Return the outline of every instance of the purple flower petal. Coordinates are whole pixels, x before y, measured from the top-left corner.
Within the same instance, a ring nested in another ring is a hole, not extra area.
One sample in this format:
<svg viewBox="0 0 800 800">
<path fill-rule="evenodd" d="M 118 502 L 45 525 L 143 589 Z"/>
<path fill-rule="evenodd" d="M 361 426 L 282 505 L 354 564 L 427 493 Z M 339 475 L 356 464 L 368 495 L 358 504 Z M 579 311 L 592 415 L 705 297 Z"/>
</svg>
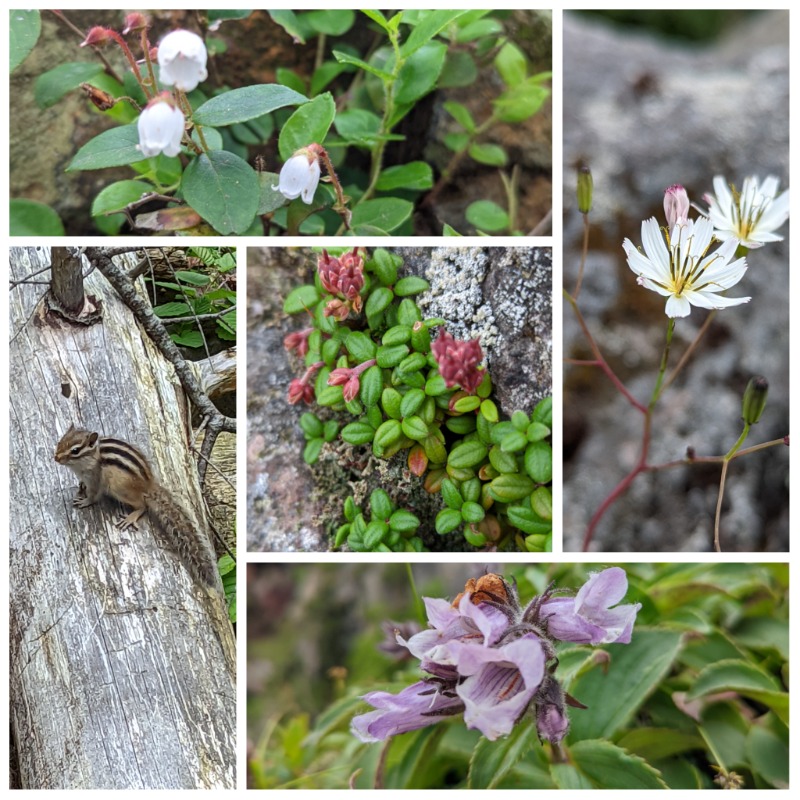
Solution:
<svg viewBox="0 0 800 800">
<path fill-rule="evenodd" d="M 490 741 L 510 733 L 515 723 L 528 706 L 545 676 L 545 655 L 540 641 L 533 633 L 527 635 L 498 647 L 486 647 L 470 643 L 452 642 L 450 646 L 460 675 L 468 677 L 455 689 L 465 704 L 464 719 L 468 728 L 478 728 Z"/>
<path fill-rule="evenodd" d="M 641 604 L 628 604 L 610 608 L 622 599 L 627 591 L 627 579 L 625 571 L 617 566 L 592 575 L 574 598 L 552 598 L 542 605 L 542 618 L 547 620 L 548 633 L 558 639 L 578 643 L 600 644 L 605 643 L 629 643 L 634 622 Z"/>
</svg>

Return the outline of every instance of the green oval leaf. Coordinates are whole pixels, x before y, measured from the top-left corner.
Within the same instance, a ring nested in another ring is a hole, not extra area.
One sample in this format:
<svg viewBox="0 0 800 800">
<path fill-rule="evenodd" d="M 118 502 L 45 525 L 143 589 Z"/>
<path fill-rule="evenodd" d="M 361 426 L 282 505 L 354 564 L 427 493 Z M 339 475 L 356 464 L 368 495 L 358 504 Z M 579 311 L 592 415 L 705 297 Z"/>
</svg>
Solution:
<svg viewBox="0 0 800 800">
<path fill-rule="evenodd" d="M 39 10 L 27 10 L 15 9 L 10 11 L 10 43 L 9 47 L 10 65 L 10 72 L 14 71 L 24 60 L 34 47 L 39 37 L 41 29 L 41 20 Z"/>
<path fill-rule="evenodd" d="M 510 221 L 509 217 L 506 211 L 497 204 L 492 201 L 486 200 L 480 200 L 470 204 L 466 211 L 467 220 L 477 229 L 489 232 L 501 231 L 508 228 Z"/>
<path fill-rule="evenodd" d="M 10 207 L 9 232 L 11 236 L 63 236 L 65 232 L 62 221 L 56 212 L 51 207 L 38 202 L 25 199 L 11 199 Z"/>
<path fill-rule="evenodd" d="M 396 366 L 405 358 L 410 349 L 404 344 L 387 347 L 383 346 L 379 347 L 376 354 L 377 364 L 383 368 L 392 368 Z"/>
<path fill-rule="evenodd" d="M 471 145 L 468 152 L 471 157 L 476 161 L 482 164 L 498 167 L 505 167 L 508 161 L 508 156 L 506 152 L 502 147 L 492 144 L 482 144 L 476 143 Z"/>
<path fill-rule="evenodd" d="M 360 379 L 360 390 L 359 397 L 366 407 L 371 407 L 376 405 L 381 395 L 383 387 L 383 376 L 381 368 L 377 366 L 372 366 L 365 371 Z"/>
<path fill-rule="evenodd" d="M 279 138 L 279 150 L 281 158 L 286 161 L 299 149 L 314 143 L 323 144 L 336 113 L 335 103 L 331 94 L 326 92 L 301 106 L 291 115 L 282 128 Z"/>
<path fill-rule="evenodd" d="M 93 170 L 132 164 L 146 159 L 138 148 L 139 140 L 137 124 L 132 124 L 113 128 L 100 134 L 92 139 L 79 149 L 65 171 Z"/>
<path fill-rule="evenodd" d="M 519 474 L 503 474 L 494 479 L 490 485 L 490 493 L 497 501 L 506 503 L 524 499 L 530 495 L 534 488 L 534 482 L 527 477 Z"/>
<path fill-rule="evenodd" d="M 289 294 L 284 302 L 283 309 L 284 313 L 293 314 L 312 309 L 319 300 L 320 296 L 317 289 L 314 285 L 306 284 L 295 288 Z"/>
<path fill-rule="evenodd" d="M 538 441 L 528 444 L 524 457 L 525 469 L 531 479 L 538 483 L 549 483 L 552 479 L 552 449 L 549 443 L 544 441 Z M 503 442 L 505 442 L 508 437 L 504 437 Z"/>
<path fill-rule="evenodd" d="M 90 62 L 67 62 L 40 75 L 36 80 L 34 91 L 34 98 L 39 108 L 45 109 L 55 104 L 65 95 L 104 71 L 102 64 Z"/>
<path fill-rule="evenodd" d="M 372 517 L 386 521 L 391 516 L 393 509 L 391 501 L 387 493 L 381 489 L 374 489 L 370 496 L 370 506 Z"/>
<path fill-rule="evenodd" d="M 421 524 L 419 519 L 412 513 L 404 509 L 398 509 L 393 513 L 389 519 L 389 525 L 390 529 L 403 533 L 415 532 Z"/>
<path fill-rule="evenodd" d="M 413 190 L 420 191 L 430 189 L 433 185 L 433 172 L 429 164 L 417 161 L 402 165 L 390 167 L 383 170 L 378 180 L 376 187 L 378 191 L 390 191 L 396 189 Z"/>
<path fill-rule="evenodd" d="M 350 354 L 357 362 L 362 363 L 373 358 L 376 351 L 376 345 L 367 335 L 360 331 L 351 331 L 345 340 L 345 346 Z"/>
<path fill-rule="evenodd" d="M 488 449 L 485 444 L 477 440 L 473 440 L 456 446 L 450 453 L 447 462 L 449 466 L 458 469 L 462 469 L 475 466 L 482 462 L 488 453 Z"/>
<path fill-rule="evenodd" d="M 124 209 L 127 205 L 140 199 L 145 193 L 154 191 L 154 187 L 148 183 L 136 180 L 123 180 L 111 184 L 103 189 L 94 199 L 91 211 L 92 216 L 98 216 L 118 212 Z"/>
<path fill-rule="evenodd" d="M 372 442 L 375 435 L 375 429 L 366 422 L 357 421 L 347 425 L 342 429 L 341 434 L 342 439 L 349 444 L 358 445 L 366 444 Z"/>
<path fill-rule="evenodd" d="M 401 426 L 404 434 L 409 438 L 416 441 L 422 441 L 428 436 L 429 431 L 427 426 L 419 416 L 411 416 L 403 419 Z"/>
<path fill-rule="evenodd" d="M 446 534 L 451 532 L 457 528 L 462 524 L 462 519 L 459 511 L 451 508 L 445 508 L 438 513 L 435 519 L 435 529 L 438 534 Z"/>
<path fill-rule="evenodd" d="M 408 201 L 396 198 L 379 198 L 362 202 L 353 209 L 351 223 L 355 233 L 361 233 L 361 229 L 370 229 L 362 233 L 373 235 L 377 232 L 390 233 L 409 219 L 413 210 L 413 204 Z"/>
<path fill-rule="evenodd" d="M 218 127 L 239 123 L 256 118 L 280 108 L 293 105 L 301 105 L 309 102 L 307 97 L 285 86 L 274 84 L 260 84 L 231 90 L 210 99 L 193 112 L 193 120 L 200 125 Z"/>
<path fill-rule="evenodd" d="M 251 225 L 258 209 L 260 189 L 256 173 L 248 163 L 232 153 L 223 150 L 204 153 L 191 161 L 184 172 L 181 187 L 187 203 L 221 234 L 244 233 Z"/>
<path fill-rule="evenodd" d="M 367 316 L 371 317 L 386 309 L 391 303 L 394 296 L 392 290 L 385 286 L 381 286 L 372 291 L 368 298 L 364 309 Z"/>
<path fill-rule="evenodd" d="M 382 424 L 375 433 L 374 442 L 380 447 L 385 448 L 399 440 L 402 435 L 402 431 L 400 423 L 396 420 L 390 419 Z"/>
<path fill-rule="evenodd" d="M 399 280 L 395 286 L 395 294 L 399 297 L 406 297 L 422 293 L 430 288 L 429 282 L 423 278 L 416 276 L 408 276 Z"/>
</svg>

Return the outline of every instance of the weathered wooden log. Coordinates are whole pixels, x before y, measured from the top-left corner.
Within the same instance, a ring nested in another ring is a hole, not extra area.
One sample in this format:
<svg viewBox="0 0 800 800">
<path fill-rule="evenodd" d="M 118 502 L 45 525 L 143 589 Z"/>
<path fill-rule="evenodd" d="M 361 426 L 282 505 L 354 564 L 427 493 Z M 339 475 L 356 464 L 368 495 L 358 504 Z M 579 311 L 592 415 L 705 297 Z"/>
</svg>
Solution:
<svg viewBox="0 0 800 800">
<path fill-rule="evenodd" d="M 84 281 L 87 298 L 102 314 L 102 320 L 85 326 L 69 321 L 48 306 L 45 286 L 35 283 L 15 285 L 10 296 L 10 466 L 11 488 L 10 561 L 10 688 L 11 732 L 17 752 L 20 788 L 235 788 L 236 742 L 235 642 L 222 599 L 193 584 L 188 572 L 144 518 L 138 530 L 121 532 L 112 525 L 112 507 L 72 508 L 77 478 L 52 459 L 56 443 L 71 423 L 127 440 L 145 452 L 159 480 L 197 521 L 203 517 L 196 467 L 189 453 L 186 408 L 171 365 L 161 357 L 97 270 Z M 24 279 L 50 262 L 49 248 L 11 248 L 11 281 Z"/>
</svg>

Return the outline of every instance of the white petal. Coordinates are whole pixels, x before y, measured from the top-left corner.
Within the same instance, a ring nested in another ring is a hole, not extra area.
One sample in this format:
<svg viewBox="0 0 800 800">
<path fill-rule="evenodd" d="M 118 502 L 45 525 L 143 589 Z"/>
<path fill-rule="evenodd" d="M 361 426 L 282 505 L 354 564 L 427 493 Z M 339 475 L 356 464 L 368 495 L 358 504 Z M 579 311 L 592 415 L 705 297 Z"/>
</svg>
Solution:
<svg viewBox="0 0 800 800">
<path fill-rule="evenodd" d="M 682 296 L 680 297 L 673 295 L 667 300 L 665 311 L 668 317 L 672 318 L 679 317 L 685 317 L 689 315 L 691 311 L 691 304 Z"/>
<path fill-rule="evenodd" d="M 314 195 L 318 185 L 321 171 L 318 160 L 313 160 L 308 166 L 307 182 L 302 192 L 302 199 L 307 204 L 312 204 Z"/>
<path fill-rule="evenodd" d="M 666 243 L 655 216 L 647 220 L 642 222 L 642 241 L 645 252 L 652 263 L 664 275 L 670 275 L 670 258 Z"/>
</svg>

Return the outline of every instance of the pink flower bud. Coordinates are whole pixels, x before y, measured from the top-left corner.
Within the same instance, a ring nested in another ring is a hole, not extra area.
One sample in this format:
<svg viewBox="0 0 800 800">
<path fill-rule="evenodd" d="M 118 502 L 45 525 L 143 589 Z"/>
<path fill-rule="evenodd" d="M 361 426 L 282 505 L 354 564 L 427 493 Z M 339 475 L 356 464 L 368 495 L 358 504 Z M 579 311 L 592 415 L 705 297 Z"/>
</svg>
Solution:
<svg viewBox="0 0 800 800">
<path fill-rule="evenodd" d="M 325 316 L 333 316 L 337 321 L 341 322 L 348 318 L 350 311 L 350 306 L 344 301 L 337 299 L 332 299 L 326 306 L 323 312 Z"/>
<path fill-rule="evenodd" d="M 431 349 L 438 363 L 440 372 L 448 388 L 458 385 L 467 393 L 474 394 L 484 377 L 484 371 L 477 367 L 484 358 L 478 339 L 466 341 L 457 340 L 451 335 L 443 330 L 431 345 Z"/>
<path fill-rule="evenodd" d="M 343 399 L 347 404 L 356 398 L 358 394 L 360 386 L 358 375 L 354 375 L 344 384 L 343 391 Z"/>
<path fill-rule="evenodd" d="M 131 32 L 146 30 L 150 26 L 146 16 L 140 12 L 134 12 L 127 15 L 125 19 L 125 26 L 122 32 L 124 36 Z"/>
<path fill-rule="evenodd" d="M 341 263 L 338 259 L 329 255 L 327 250 L 323 249 L 323 255 L 319 258 L 317 267 L 320 280 L 325 290 L 332 294 L 338 294 L 338 280 Z"/>
<path fill-rule="evenodd" d="M 291 404 L 297 404 L 302 400 L 309 405 L 314 401 L 314 390 L 313 386 L 305 382 L 301 379 L 293 379 L 290 383 L 288 391 L 288 402 Z"/>
<path fill-rule="evenodd" d="M 112 40 L 113 36 L 112 32 L 108 29 L 101 26 L 96 26 L 91 28 L 83 42 L 79 45 L 82 47 L 89 46 L 103 46 Z"/>
<path fill-rule="evenodd" d="M 688 220 L 688 215 L 690 206 L 690 202 L 687 194 L 683 186 L 677 184 L 667 188 L 664 197 L 664 208 L 667 221 L 670 230 L 677 224 L 685 224 Z"/>
<path fill-rule="evenodd" d="M 328 377 L 328 385 L 333 386 L 346 384 L 351 378 L 353 370 L 350 368 L 338 368 L 331 371 Z"/>
</svg>

